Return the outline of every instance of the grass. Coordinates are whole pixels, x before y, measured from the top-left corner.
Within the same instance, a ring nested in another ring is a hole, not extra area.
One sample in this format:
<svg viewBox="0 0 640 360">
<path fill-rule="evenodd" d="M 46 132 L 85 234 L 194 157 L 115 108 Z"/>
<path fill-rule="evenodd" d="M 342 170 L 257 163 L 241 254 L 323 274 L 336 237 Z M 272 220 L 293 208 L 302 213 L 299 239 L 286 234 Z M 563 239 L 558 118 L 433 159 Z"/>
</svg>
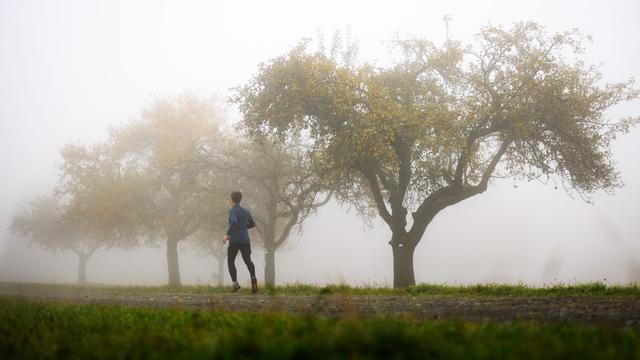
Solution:
<svg viewBox="0 0 640 360">
<path fill-rule="evenodd" d="M 525 285 L 483 284 L 457 286 L 434 284 L 420 284 L 415 286 L 399 289 L 380 287 L 336 285 L 318 286 L 299 283 L 263 288 L 262 293 L 277 295 L 310 295 L 314 296 L 327 294 L 350 295 L 377 295 L 381 296 L 396 295 L 468 296 L 612 296 L 640 297 L 640 288 L 637 284 L 619 285 L 611 285 L 595 282 L 597 283 L 568 284 L 560 283 L 539 287 L 533 287 Z M 27 288 L 38 288 L 49 291 L 65 290 L 69 291 L 84 290 L 112 292 L 151 293 L 185 293 L 202 294 L 225 293 L 229 291 L 228 287 L 196 286 L 171 287 L 165 286 L 141 286 L 79 285 L 43 284 L 15 284 Z M 240 292 L 249 292 L 246 288 Z"/>
<path fill-rule="evenodd" d="M 219 311 L 123 307 L 115 305 L 77 305 L 0 298 L 0 358 L 76 358 L 80 359 L 103 358 L 331 358 L 519 358 L 640 359 L 640 330 L 573 324 L 542 324 L 518 322 L 512 324 L 468 323 L 447 320 L 419 322 L 414 319 L 392 318 L 357 318 L 354 314 L 335 320 L 310 314 L 294 315 L 279 313 L 235 313 Z M 461 297 L 470 296 L 607 296 L 640 297 L 638 285 L 614 286 L 603 283 L 573 284 L 561 284 L 539 287 L 494 284 L 462 286 L 424 284 L 403 289 L 372 287 L 354 287 L 337 285 L 321 286 L 294 284 L 262 289 L 262 294 L 315 296 L 337 294 L 341 295 L 414 296 L 428 295 Z M 0 288 L 6 286 L 55 292 L 71 292 L 153 294 L 158 293 L 209 294 L 229 291 L 227 287 L 187 286 L 176 288 L 167 287 L 39 284 L 0 284 Z"/>
<path fill-rule="evenodd" d="M 271 290 L 275 293 L 294 294 L 307 294 L 311 295 L 326 294 L 371 295 L 419 295 L 458 296 L 636 296 L 640 296 L 640 288 L 635 284 L 613 286 L 602 283 L 586 283 L 576 285 L 556 284 L 543 287 L 532 287 L 525 285 L 483 284 L 460 286 L 456 286 L 436 284 L 421 284 L 401 289 L 368 287 L 354 287 L 343 285 L 330 285 L 321 287 L 301 284 L 284 285 Z"/>
<path fill-rule="evenodd" d="M 394 318 L 380 318 L 362 319 L 354 318 L 332 319 L 309 315 L 227 313 L 218 311 L 124 307 L 113 305 L 75 305 L 0 298 L 0 357 L 27 359 L 119 359 L 123 358 L 190 359 L 287 359 L 378 358 L 489 359 L 500 358 L 525 359 L 640 359 L 640 333 L 634 329 L 558 324 L 517 323 L 511 324 L 480 324 L 449 321 L 417 322 Z"/>
<path fill-rule="evenodd" d="M 27 359 L 108 359 L 141 358 L 173 359 L 178 358 L 259 359 L 406 358 L 489 359 L 502 358 L 525 359 L 639 359 L 640 335 L 637 330 L 564 324 L 515 323 L 511 324 L 479 324 L 450 321 L 417 322 L 394 318 L 359 319 L 355 318 L 329 319 L 312 315 L 265 314 L 245 314 L 200 310 L 135 308 L 112 305 L 75 305 L 0 298 L 0 357 Z"/>
</svg>

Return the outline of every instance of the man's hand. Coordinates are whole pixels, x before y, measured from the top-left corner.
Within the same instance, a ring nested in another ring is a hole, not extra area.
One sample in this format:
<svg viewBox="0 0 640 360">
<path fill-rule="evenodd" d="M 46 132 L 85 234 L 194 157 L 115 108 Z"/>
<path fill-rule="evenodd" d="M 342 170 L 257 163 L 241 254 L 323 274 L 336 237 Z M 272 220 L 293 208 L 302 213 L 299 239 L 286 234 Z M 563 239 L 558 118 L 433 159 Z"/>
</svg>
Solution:
<svg viewBox="0 0 640 360">
<path fill-rule="evenodd" d="M 225 234 L 223 240 L 223 244 L 229 241 L 229 239 L 228 235 Z"/>
</svg>

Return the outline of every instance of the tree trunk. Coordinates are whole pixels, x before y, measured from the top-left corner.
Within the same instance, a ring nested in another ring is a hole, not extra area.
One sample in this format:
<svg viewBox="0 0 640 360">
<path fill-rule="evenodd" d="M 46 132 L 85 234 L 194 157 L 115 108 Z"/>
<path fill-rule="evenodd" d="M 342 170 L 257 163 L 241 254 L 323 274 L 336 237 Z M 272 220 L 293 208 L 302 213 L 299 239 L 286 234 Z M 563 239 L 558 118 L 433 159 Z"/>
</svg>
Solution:
<svg viewBox="0 0 640 360">
<path fill-rule="evenodd" d="M 178 255 L 178 239 L 168 237 L 167 244 L 167 256 L 168 272 L 169 286 L 176 287 L 181 285 L 179 266 Z"/>
<path fill-rule="evenodd" d="M 223 286 L 224 284 L 224 257 L 220 258 L 217 258 L 218 266 L 218 286 Z"/>
<path fill-rule="evenodd" d="M 79 258 L 78 279 L 78 284 L 82 284 L 80 285 L 86 284 L 86 265 L 89 258 L 90 254 L 79 254 Z"/>
<path fill-rule="evenodd" d="M 415 280 L 413 264 L 413 256 L 415 248 L 415 245 L 391 242 L 393 254 L 394 287 L 395 288 L 401 288 L 415 285 Z"/>
<path fill-rule="evenodd" d="M 265 285 L 270 286 L 275 286 L 275 247 L 265 247 L 265 275 L 264 282 L 265 280 Z"/>
</svg>

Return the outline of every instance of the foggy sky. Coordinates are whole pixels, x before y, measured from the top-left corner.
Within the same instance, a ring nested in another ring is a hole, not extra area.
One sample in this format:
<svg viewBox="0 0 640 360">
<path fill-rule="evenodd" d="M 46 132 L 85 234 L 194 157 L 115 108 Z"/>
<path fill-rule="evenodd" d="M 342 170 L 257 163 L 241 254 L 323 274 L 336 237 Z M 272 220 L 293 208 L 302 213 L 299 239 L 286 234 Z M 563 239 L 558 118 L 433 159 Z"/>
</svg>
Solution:
<svg viewBox="0 0 640 360">
<path fill-rule="evenodd" d="M 320 29 L 330 41 L 334 31 L 351 28 L 352 37 L 360 41 L 360 59 L 384 65 L 392 61 L 384 42 L 394 34 L 417 35 L 441 42 L 445 35 L 442 17 L 452 15 L 451 36 L 468 44 L 484 24 L 509 26 L 516 21 L 535 20 L 551 31 L 564 31 L 575 27 L 594 38 L 583 59 L 601 66 L 605 83 L 640 77 L 640 21 L 640 1 L 387 1 L 328 1 L 316 2 L 286 1 L 54 1 L 2 0 L 0 6 L 0 281 L 75 282 L 78 258 L 71 252 L 47 253 L 12 237 L 7 230 L 13 215 L 38 194 L 48 192 L 55 183 L 59 148 L 67 142 L 90 143 L 105 139 L 107 128 L 133 119 L 154 95 L 171 96 L 188 90 L 203 96 L 216 95 L 225 100 L 231 88 L 245 83 L 257 70 L 258 65 L 291 49 L 302 37 L 315 37 Z M 598 281 L 617 282 L 640 281 L 640 166 L 640 128 L 618 139 L 612 148 L 625 186 L 612 196 L 597 192 L 592 206 L 548 185 L 496 180 L 485 193 L 444 210 L 435 218 L 415 252 L 416 282 L 456 283 L 499 282 L 540 284 L 556 281 Z M 302 234 L 294 233 L 285 247 L 277 253 L 277 282 L 390 284 L 393 278 L 389 228 L 376 218 L 368 227 L 353 211 L 332 202 L 305 223 Z M 164 248 L 141 248 L 133 252 L 99 250 L 87 265 L 88 282 L 135 284 L 165 284 L 167 276 Z M 207 283 L 216 269 L 215 260 L 185 251 L 179 253 L 183 283 Z M 640 101 L 613 108 L 608 117 L 640 116 Z M 261 251 L 254 251 L 254 260 L 262 278 Z M 232 123 L 239 115 L 231 106 L 226 115 Z M 240 280 L 249 278 L 238 260 Z"/>
</svg>

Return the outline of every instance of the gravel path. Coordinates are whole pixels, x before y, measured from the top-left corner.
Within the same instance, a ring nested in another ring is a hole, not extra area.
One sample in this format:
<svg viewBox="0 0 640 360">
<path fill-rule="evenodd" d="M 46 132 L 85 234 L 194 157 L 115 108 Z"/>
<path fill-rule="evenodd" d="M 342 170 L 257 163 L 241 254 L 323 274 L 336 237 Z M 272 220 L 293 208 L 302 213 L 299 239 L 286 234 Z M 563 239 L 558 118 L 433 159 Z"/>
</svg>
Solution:
<svg viewBox="0 0 640 360">
<path fill-rule="evenodd" d="M 484 321 L 507 322 L 518 320 L 529 320 L 541 322 L 569 322 L 640 327 L 640 297 L 573 296 L 505 297 L 500 296 L 462 297 L 420 295 L 416 296 L 400 296 L 294 295 L 203 294 L 130 291 L 95 288 L 60 288 L 22 284 L 0 283 L 0 297 L 16 297 L 76 303 L 94 303 L 152 307 L 216 309 L 245 312 L 269 312 L 312 313 L 331 317 L 346 316 L 401 316 L 417 320 L 440 319 L 455 319 L 478 322 Z"/>
</svg>

